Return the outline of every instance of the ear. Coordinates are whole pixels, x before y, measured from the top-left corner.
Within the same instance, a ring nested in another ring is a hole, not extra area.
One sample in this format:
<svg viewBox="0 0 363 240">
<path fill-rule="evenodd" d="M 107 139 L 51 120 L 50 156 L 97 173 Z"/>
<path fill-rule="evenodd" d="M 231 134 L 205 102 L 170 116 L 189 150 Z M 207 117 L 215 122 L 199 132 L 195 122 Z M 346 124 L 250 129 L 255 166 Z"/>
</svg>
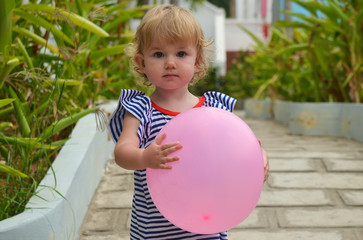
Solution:
<svg viewBox="0 0 363 240">
<path fill-rule="evenodd" d="M 135 63 L 136 63 L 141 71 L 143 71 L 145 67 L 144 60 L 144 58 L 142 54 L 136 54 L 134 58 Z"/>
</svg>

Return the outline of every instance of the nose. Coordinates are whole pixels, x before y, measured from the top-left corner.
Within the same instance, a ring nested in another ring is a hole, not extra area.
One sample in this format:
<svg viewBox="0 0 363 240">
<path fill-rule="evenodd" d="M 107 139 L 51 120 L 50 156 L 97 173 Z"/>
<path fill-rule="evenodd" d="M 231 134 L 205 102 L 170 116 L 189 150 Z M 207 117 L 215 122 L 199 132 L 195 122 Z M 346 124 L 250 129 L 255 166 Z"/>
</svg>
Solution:
<svg viewBox="0 0 363 240">
<path fill-rule="evenodd" d="M 171 56 L 169 56 L 165 58 L 165 69 L 175 69 L 176 67 L 175 59 Z"/>
</svg>

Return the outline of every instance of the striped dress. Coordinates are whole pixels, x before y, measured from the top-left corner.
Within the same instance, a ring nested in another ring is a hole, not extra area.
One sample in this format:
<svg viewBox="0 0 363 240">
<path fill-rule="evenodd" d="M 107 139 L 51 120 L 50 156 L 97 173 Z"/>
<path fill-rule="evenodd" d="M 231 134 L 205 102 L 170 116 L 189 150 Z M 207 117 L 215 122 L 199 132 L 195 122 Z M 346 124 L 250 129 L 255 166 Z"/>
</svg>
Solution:
<svg viewBox="0 0 363 240">
<path fill-rule="evenodd" d="M 215 234 L 197 234 L 188 232 L 177 227 L 163 217 L 154 204 L 150 196 L 147 184 L 146 175 L 146 169 L 134 171 L 134 193 L 132 207 L 132 214 L 130 234 L 130 239 L 152 239 L 156 240 L 171 239 L 186 239 L 190 240 L 195 239 L 206 239 L 210 240 L 214 239 L 223 240 L 227 240 L 227 232 Z M 140 148 L 146 148 L 155 138 L 164 125 L 178 113 L 169 111 L 156 105 L 142 92 L 134 90 L 122 90 L 117 108 L 112 115 L 110 121 L 110 127 L 112 138 L 116 143 L 121 133 L 123 126 L 123 120 L 127 110 L 141 121 L 137 133 L 140 140 Z M 194 107 L 217 107 L 232 112 L 235 104 L 236 100 L 222 93 L 214 92 L 206 92 L 203 96 L 199 98 L 199 103 Z"/>
</svg>

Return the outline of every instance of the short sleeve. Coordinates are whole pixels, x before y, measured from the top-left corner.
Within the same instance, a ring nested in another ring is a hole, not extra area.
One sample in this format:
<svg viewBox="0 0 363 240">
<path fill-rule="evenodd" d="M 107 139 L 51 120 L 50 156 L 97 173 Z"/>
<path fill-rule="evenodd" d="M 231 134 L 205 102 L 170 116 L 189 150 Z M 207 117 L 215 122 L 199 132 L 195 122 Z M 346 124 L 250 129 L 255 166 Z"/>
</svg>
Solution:
<svg viewBox="0 0 363 240">
<path fill-rule="evenodd" d="M 112 138 L 115 143 L 117 142 L 121 134 L 123 128 L 123 124 L 124 118 L 126 111 L 130 112 L 133 115 L 140 121 L 140 127 L 138 131 L 139 138 L 142 130 L 142 125 L 145 121 L 147 119 L 147 115 L 151 108 L 151 102 L 148 96 L 146 96 L 144 92 L 134 90 L 126 89 L 127 90 L 122 90 L 120 96 L 117 107 L 111 116 L 109 123 L 110 130 Z"/>
<path fill-rule="evenodd" d="M 209 92 L 204 93 L 205 100 L 205 104 L 204 105 L 208 107 L 215 107 L 227 110 L 228 111 L 232 112 L 234 108 L 237 100 L 223 93 L 213 91 L 209 91 Z"/>
</svg>

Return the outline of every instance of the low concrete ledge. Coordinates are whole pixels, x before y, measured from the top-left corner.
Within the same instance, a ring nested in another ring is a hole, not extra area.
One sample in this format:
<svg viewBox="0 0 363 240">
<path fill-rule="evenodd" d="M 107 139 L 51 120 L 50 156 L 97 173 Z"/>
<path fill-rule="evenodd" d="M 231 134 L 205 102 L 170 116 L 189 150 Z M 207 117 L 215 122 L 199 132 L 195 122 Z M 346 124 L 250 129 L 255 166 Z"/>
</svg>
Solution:
<svg viewBox="0 0 363 240">
<path fill-rule="evenodd" d="M 315 136 L 326 136 L 343 137 L 363 142 L 363 104 L 347 103 L 328 103 L 292 102 L 276 100 L 272 101 L 268 99 L 266 100 L 259 100 L 247 99 L 244 106 L 247 117 L 262 119 L 273 119 L 276 121 L 289 126 L 290 133 Z"/>
<path fill-rule="evenodd" d="M 113 152 L 114 144 L 108 137 L 108 131 L 101 131 L 96 129 L 96 122 L 94 114 L 90 114 L 79 120 L 72 132 L 71 137 L 62 148 L 59 154 L 53 164 L 53 168 L 49 170 L 38 188 L 38 196 L 33 196 L 28 203 L 24 212 L 11 218 L 0 221 L 0 240 L 22 240 L 26 239 L 47 240 L 61 240 L 76 239 L 90 202 L 104 172 L 104 166 L 106 162 L 111 156 Z M 113 103 L 100 106 L 112 112 L 117 103 Z"/>
<path fill-rule="evenodd" d="M 262 119 L 271 119 L 272 117 L 272 108 L 271 102 L 269 99 L 263 100 L 259 100 L 247 99 L 244 103 L 244 107 L 246 114 L 246 116 L 253 118 Z"/>
</svg>

